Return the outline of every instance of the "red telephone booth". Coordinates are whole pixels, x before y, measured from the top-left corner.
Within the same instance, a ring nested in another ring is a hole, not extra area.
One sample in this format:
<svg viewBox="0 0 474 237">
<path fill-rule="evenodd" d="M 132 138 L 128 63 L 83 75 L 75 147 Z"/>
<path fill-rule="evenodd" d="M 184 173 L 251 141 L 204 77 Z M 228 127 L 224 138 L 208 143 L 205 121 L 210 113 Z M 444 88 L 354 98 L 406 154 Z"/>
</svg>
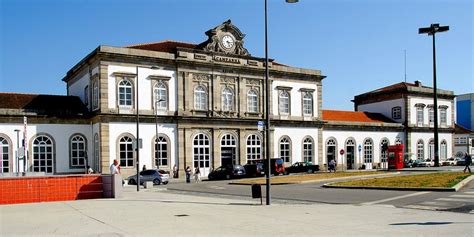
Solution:
<svg viewBox="0 0 474 237">
<path fill-rule="evenodd" d="M 403 144 L 399 144 L 401 145 L 396 145 L 388 146 L 388 165 L 389 169 L 402 169 L 404 166 L 403 154 L 404 146 Z"/>
</svg>

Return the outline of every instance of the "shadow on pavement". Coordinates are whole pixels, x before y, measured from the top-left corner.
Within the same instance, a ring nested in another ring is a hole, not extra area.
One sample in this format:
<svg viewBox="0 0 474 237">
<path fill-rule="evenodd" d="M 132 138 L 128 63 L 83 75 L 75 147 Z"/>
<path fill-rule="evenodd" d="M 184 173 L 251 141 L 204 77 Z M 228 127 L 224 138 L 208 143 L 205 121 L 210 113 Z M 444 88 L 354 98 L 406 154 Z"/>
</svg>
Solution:
<svg viewBox="0 0 474 237">
<path fill-rule="evenodd" d="M 241 206 L 262 206 L 258 203 L 222 203 L 202 202 L 182 201 L 161 200 L 142 199 L 138 200 L 138 199 L 133 200 L 133 199 L 122 200 L 118 199 L 113 201 L 124 202 L 153 202 L 168 203 L 172 203 L 191 204 L 195 204 L 214 205 L 219 205 L 226 206 L 230 205 Z"/>
<path fill-rule="evenodd" d="M 393 223 L 389 225 L 401 225 L 399 226 L 408 225 L 443 225 L 454 224 L 467 223 L 469 224 L 473 222 L 409 222 L 407 223 Z"/>
</svg>

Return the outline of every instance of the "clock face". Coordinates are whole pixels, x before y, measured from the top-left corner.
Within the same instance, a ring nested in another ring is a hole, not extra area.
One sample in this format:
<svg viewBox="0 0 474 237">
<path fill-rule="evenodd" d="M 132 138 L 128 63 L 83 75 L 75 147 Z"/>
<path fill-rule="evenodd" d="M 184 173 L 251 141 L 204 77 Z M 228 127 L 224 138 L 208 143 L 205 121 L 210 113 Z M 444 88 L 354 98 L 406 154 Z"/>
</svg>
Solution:
<svg viewBox="0 0 474 237">
<path fill-rule="evenodd" d="M 222 46 L 223 44 L 224 48 L 229 49 L 233 47 L 234 45 L 234 41 L 233 37 L 230 36 L 230 35 L 226 35 L 222 37 Z"/>
</svg>

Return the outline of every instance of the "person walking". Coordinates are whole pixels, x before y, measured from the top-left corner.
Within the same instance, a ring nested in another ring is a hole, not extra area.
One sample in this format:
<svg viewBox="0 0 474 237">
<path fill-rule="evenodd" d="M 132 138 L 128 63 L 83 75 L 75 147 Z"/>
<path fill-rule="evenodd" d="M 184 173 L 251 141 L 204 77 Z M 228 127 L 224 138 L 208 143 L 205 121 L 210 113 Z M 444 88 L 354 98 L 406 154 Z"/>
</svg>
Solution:
<svg viewBox="0 0 474 237">
<path fill-rule="evenodd" d="M 336 172 L 335 165 L 336 164 L 334 159 L 332 159 L 329 163 L 329 172 Z"/>
<path fill-rule="evenodd" d="M 196 167 L 194 173 L 194 178 L 196 183 L 200 182 L 200 171 L 199 167 Z"/>
<path fill-rule="evenodd" d="M 173 167 L 173 178 L 178 178 L 178 171 L 176 163 Z"/>
<path fill-rule="evenodd" d="M 187 166 L 185 170 L 186 179 L 186 183 L 190 183 L 190 180 L 191 170 L 189 166 Z"/>
<path fill-rule="evenodd" d="M 472 158 L 466 151 L 465 155 L 464 160 L 465 158 L 465 167 L 463 171 L 465 174 L 466 170 L 468 170 L 470 174 L 471 172 L 471 170 L 469 166 L 470 166 L 472 162 Z"/>
</svg>

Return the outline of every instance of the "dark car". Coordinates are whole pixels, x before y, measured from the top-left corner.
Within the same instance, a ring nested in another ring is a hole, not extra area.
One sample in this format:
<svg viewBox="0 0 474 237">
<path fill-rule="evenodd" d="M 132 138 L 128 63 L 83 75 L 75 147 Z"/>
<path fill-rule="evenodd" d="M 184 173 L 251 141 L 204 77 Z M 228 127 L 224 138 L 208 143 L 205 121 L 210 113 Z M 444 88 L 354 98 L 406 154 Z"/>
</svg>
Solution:
<svg viewBox="0 0 474 237">
<path fill-rule="evenodd" d="M 169 181 L 169 174 L 166 173 L 166 171 L 154 169 L 149 169 L 151 170 L 145 170 L 140 172 L 140 182 L 141 186 L 144 182 L 148 181 L 152 181 L 154 184 L 158 185 L 162 183 L 166 185 Z M 135 175 L 131 175 L 133 176 L 128 177 L 128 184 L 131 185 L 136 185 L 137 181 L 137 176 Z"/>
<path fill-rule="evenodd" d="M 232 165 L 228 166 L 222 166 L 217 168 L 211 172 L 209 173 L 208 178 L 210 180 L 231 179 L 236 178 L 240 178 L 245 177 L 246 173 L 245 168 L 241 165 Z"/>
<path fill-rule="evenodd" d="M 260 177 L 265 175 L 265 171 L 264 167 L 265 167 L 263 162 L 255 162 L 257 163 L 243 165 L 246 172 L 246 176 L 249 177 Z"/>
<path fill-rule="evenodd" d="M 404 164 L 404 168 L 410 168 L 414 167 L 414 161 L 412 160 L 405 160 Z"/>
<path fill-rule="evenodd" d="M 305 162 L 297 162 L 295 163 L 289 167 L 286 167 L 285 170 L 285 174 L 296 173 L 306 172 L 307 173 L 313 173 L 320 170 L 319 165 L 312 165 L 311 163 Z"/>
</svg>

